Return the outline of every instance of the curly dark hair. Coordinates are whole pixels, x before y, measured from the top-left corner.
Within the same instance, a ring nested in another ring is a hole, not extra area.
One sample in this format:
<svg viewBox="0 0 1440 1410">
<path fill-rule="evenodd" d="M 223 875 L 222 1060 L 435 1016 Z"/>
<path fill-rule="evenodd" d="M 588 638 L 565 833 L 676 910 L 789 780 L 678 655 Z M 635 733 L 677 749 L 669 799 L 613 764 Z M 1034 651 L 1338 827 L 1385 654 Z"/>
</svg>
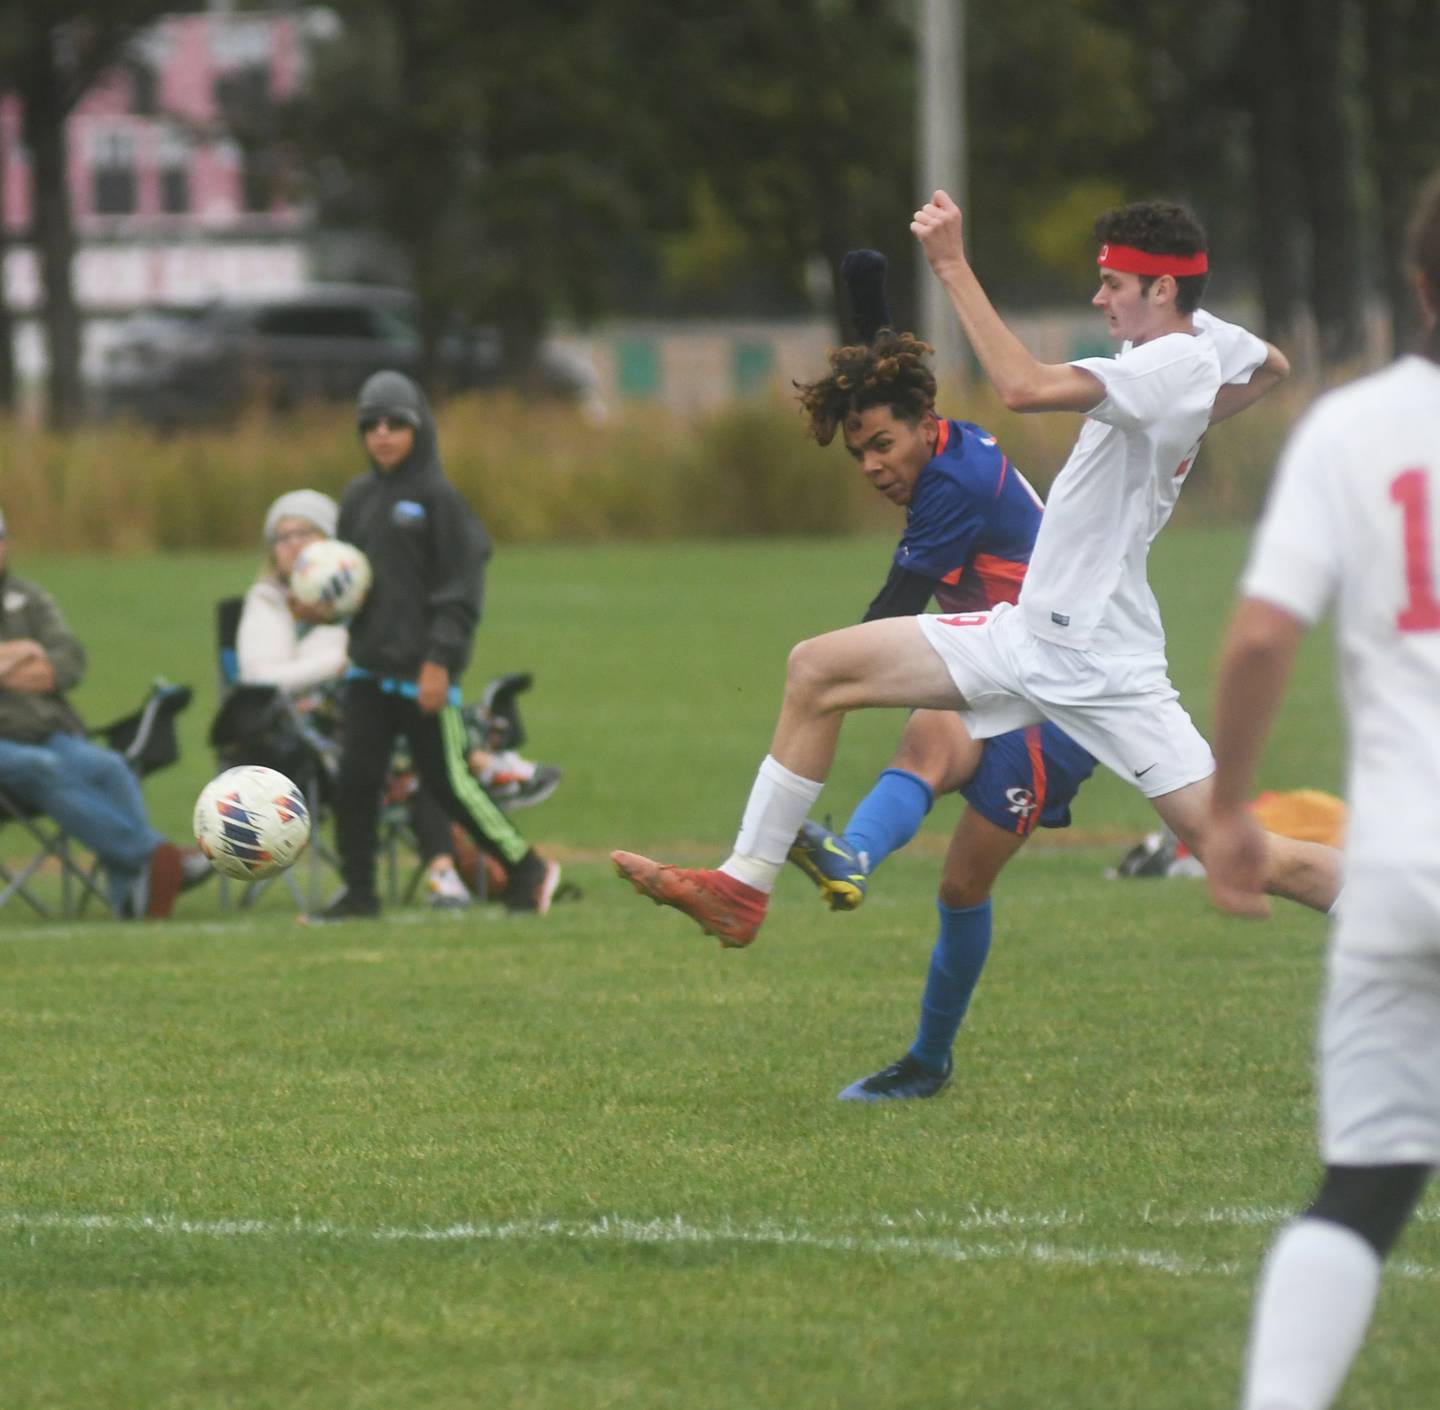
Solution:
<svg viewBox="0 0 1440 1410">
<path fill-rule="evenodd" d="M 1417 196 L 1408 228 L 1406 253 L 1409 264 L 1427 286 L 1431 301 L 1440 300 L 1440 170 L 1436 170 Z M 1440 323 L 1430 330 L 1424 348 L 1431 357 L 1440 360 Z"/>
<path fill-rule="evenodd" d="M 803 414 L 808 418 L 808 431 L 820 446 L 828 446 L 845 418 L 877 406 L 888 406 L 897 419 L 913 425 L 934 408 L 937 381 L 926 360 L 934 350 L 912 333 L 881 329 L 871 344 L 839 347 L 829 352 L 830 375 L 810 384 L 794 383 Z"/>
<path fill-rule="evenodd" d="M 1093 233 L 1100 244 L 1122 244 L 1154 254 L 1194 255 L 1207 250 L 1207 238 L 1202 225 L 1189 208 L 1177 202 L 1156 199 L 1133 203 L 1105 211 L 1096 220 Z M 1192 314 L 1199 306 L 1208 280 L 1208 274 L 1177 276 L 1176 307 L 1181 314 Z M 1140 276 L 1142 292 L 1147 293 L 1154 281 L 1153 276 Z"/>
</svg>

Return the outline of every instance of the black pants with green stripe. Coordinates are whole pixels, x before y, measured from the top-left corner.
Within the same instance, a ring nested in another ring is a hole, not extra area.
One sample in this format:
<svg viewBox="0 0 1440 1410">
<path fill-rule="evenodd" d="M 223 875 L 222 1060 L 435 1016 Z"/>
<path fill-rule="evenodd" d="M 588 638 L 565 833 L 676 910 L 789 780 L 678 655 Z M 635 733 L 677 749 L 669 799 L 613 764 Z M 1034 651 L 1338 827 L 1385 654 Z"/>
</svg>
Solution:
<svg viewBox="0 0 1440 1410">
<path fill-rule="evenodd" d="M 447 706 L 435 715 L 424 715 L 414 699 L 384 691 L 372 680 L 354 679 L 346 683 L 343 714 L 342 749 L 336 801 L 336 836 L 345 884 L 354 898 L 374 899 L 378 820 L 383 786 L 397 736 L 407 737 L 413 764 L 426 791 L 479 845 L 499 859 L 511 879 L 518 873 L 523 881 L 542 864 L 502 810 L 489 797 L 468 768 L 466 732 L 459 707 Z"/>
</svg>

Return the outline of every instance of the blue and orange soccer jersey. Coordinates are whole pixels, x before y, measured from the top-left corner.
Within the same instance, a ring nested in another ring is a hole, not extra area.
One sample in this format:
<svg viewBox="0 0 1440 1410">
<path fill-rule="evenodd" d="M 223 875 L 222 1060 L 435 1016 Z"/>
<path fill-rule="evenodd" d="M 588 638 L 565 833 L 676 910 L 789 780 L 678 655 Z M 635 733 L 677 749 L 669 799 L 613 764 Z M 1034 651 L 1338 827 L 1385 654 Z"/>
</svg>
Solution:
<svg viewBox="0 0 1440 1410">
<path fill-rule="evenodd" d="M 986 610 L 1002 602 L 1015 603 L 1029 562 L 1043 507 L 1038 495 L 1000 449 L 994 437 L 973 423 L 940 419 L 936 453 L 916 481 L 908 509 L 905 531 L 893 560 L 900 568 L 933 580 L 936 604 L 945 612 Z"/>
</svg>

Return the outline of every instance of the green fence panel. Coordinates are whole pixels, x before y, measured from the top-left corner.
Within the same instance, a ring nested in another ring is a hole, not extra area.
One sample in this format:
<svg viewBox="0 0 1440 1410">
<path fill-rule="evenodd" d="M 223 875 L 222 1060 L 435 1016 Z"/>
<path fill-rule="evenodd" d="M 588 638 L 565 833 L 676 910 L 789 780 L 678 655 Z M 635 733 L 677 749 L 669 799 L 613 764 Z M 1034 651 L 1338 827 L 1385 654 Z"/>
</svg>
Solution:
<svg viewBox="0 0 1440 1410">
<path fill-rule="evenodd" d="M 618 339 L 615 346 L 617 391 L 621 397 L 639 399 L 657 397 L 661 391 L 662 377 L 659 347 L 655 339 L 644 337 L 626 337 Z"/>
<path fill-rule="evenodd" d="M 733 344 L 731 377 L 733 390 L 739 396 L 755 395 L 768 389 L 773 377 L 775 368 L 775 357 L 773 345 L 767 341 L 737 339 Z"/>
</svg>

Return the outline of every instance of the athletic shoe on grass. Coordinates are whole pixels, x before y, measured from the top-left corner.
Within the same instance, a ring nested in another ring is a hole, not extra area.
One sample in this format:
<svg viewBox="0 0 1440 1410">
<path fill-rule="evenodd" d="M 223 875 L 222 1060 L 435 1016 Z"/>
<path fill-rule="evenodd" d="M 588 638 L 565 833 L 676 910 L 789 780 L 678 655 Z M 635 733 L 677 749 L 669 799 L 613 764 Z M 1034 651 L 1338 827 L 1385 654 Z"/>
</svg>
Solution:
<svg viewBox="0 0 1440 1410">
<path fill-rule="evenodd" d="M 908 1053 L 897 1062 L 848 1086 L 838 1094 L 838 1100 L 868 1102 L 889 1100 L 922 1099 L 936 1096 L 949 1084 L 953 1075 L 953 1063 L 949 1058 L 943 1071 L 937 1073 Z"/>
<path fill-rule="evenodd" d="M 426 874 L 426 903 L 430 908 L 451 910 L 467 908 L 470 904 L 471 895 L 461 878 L 454 863 L 448 860 L 442 863 L 432 863 Z"/>
<path fill-rule="evenodd" d="M 328 904 L 319 910 L 299 917 L 300 922 L 309 925 L 337 923 L 360 919 L 376 918 L 380 912 L 379 901 L 374 897 L 359 897 L 345 889 Z"/>
<path fill-rule="evenodd" d="M 542 916 L 548 914 L 561 880 L 561 869 L 557 861 L 535 858 L 536 865 L 514 873 L 502 897 L 508 910 L 512 912 L 532 912 Z"/>
</svg>

